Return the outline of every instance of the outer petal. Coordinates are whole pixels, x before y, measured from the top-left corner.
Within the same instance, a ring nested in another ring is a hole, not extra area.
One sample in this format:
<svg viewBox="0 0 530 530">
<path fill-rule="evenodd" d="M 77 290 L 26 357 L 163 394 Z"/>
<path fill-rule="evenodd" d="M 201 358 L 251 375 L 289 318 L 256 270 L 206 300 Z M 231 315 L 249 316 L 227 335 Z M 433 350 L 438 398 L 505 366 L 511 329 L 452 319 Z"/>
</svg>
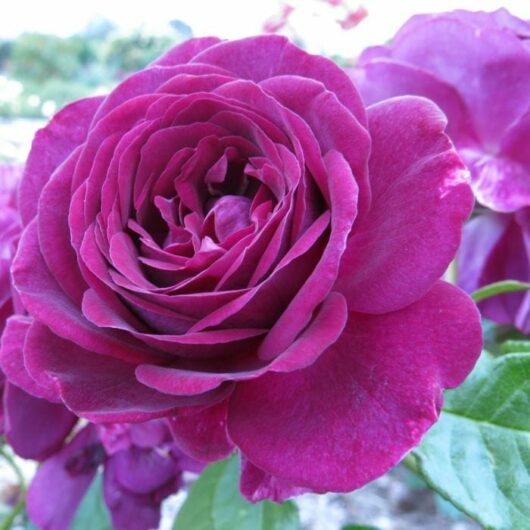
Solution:
<svg viewBox="0 0 530 530">
<path fill-rule="evenodd" d="M 373 142 L 370 169 L 373 197 L 371 210 L 353 231 L 344 255 L 336 288 L 345 294 L 350 310 L 371 313 L 382 313 L 399 309 L 419 299 L 443 273 L 454 256 L 459 245 L 462 226 L 473 206 L 473 194 L 465 179 L 464 166 L 444 133 L 445 119 L 436 107 L 426 99 L 414 97 L 403 97 L 384 101 L 369 108 L 369 126 Z"/>
<path fill-rule="evenodd" d="M 198 38 L 190 39 L 170 49 L 170 50 L 154 61 L 153 65 L 164 66 L 173 66 L 186 63 L 195 57 L 200 52 L 222 41 L 215 37 L 205 37 L 203 38 Z"/>
<path fill-rule="evenodd" d="M 302 488 L 288 481 L 269 474 L 260 469 L 251 463 L 242 454 L 241 459 L 241 476 L 240 489 L 242 494 L 248 499 L 253 502 L 257 502 L 261 500 L 269 499 L 277 502 L 281 502 L 286 499 L 312 491 L 306 488 Z"/>
<path fill-rule="evenodd" d="M 114 456 L 105 467 L 104 476 L 104 495 L 105 501 L 110 510 L 112 519 L 113 528 L 116 530 L 141 530 L 157 528 L 160 517 L 160 507 L 158 503 L 152 500 L 146 495 L 136 495 L 126 490 L 118 483 L 114 467 Z M 168 495 L 174 492 L 178 488 L 176 486 L 166 493 Z"/>
<path fill-rule="evenodd" d="M 472 183 L 477 199 L 486 206 L 496 211 L 505 212 L 512 212 L 530 205 L 530 111 L 525 114 L 507 130 L 502 142 L 498 155 L 494 156 L 484 154 L 480 155 L 466 152 L 462 153 L 471 168 Z M 530 106 L 530 96 L 527 102 Z"/>
<path fill-rule="evenodd" d="M 459 289 L 439 281 L 427 295 L 414 304 L 394 313 L 374 316 L 351 313 L 347 329 L 339 340 L 311 368 L 288 374 L 269 374 L 255 381 L 238 384 L 230 400 L 228 419 L 228 433 L 245 456 L 265 473 L 314 491 L 350 491 L 381 475 L 400 460 L 406 452 L 419 443 L 424 433 L 437 418 L 442 400 L 442 388 L 457 386 L 470 371 L 480 352 L 482 340 L 479 315 L 474 305 Z"/>
<path fill-rule="evenodd" d="M 19 206 L 23 224 L 27 225 L 36 214 L 39 194 L 57 167 L 69 156 L 72 151 L 86 139 L 88 129 L 93 117 L 104 98 L 99 96 L 76 101 L 68 105 L 55 115 L 49 123 L 42 129 L 38 131 L 33 141 L 31 151 L 27 160 L 19 195 Z"/>
<path fill-rule="evenodd" d="M 24 458 L 43 460 L 59 449 L 75 424 L 79 419 L 61 404 L 50 403 L 46 400 L 33 397 L 12 384 L 6 383 L 4 402 L 6 413 L 6 436 L 16 454 Z"/>
<path fill-rule="evenodd" d="M 327 89 L 336 94 L 338 98 L 356 117 L 362 124 L 366 123 L 364 106 L 359 95 L 345 73 L 330 60 L 319 56 L 310 55 L 291 43 L 285 37 L 268 35 L 248 38 L 230 42 L 223 42 L 209 48 L 196 56 L 192 62 L 202 62 L 218 66 L 234 73 L 239 77 L 257 82 L 280 75 L 295 75 L 314 79 L 323 83 Z"/>
<path fill-rule="evenodd" d="M 42 384 L 55 383 L 61 397 L 67 406 L 80 416 L 96 422 L 137 422 L 171 414 L 177 407 L 197 405 L 213 402 L 224 397 L 224 388 L 200 396 L 184 397 L 176 397 L 160 393 L 139 383 L 134 376 L 134 365 L 86 350 L 53 334 L 44 326 L 34 322 L 28 336 L 25 348 L 25 359 L 29 372 Z"/>
<path fill-rule="evenodd" d="M 42 529 L 49 530 L 68 530 L 75 513 L 81 501 L 94 477 L 99 463 L 97 459 L 85 462 L 81 461 L 89 455 L 88 450 L 94 452 L 93 457 L 102 454 L 96 450 L 98 442 L 97 432 L 94 426 L 88 426 L 80 432 L 73 440 L 60 451 L 41 465 L 29 488 L 27 501 L 28 513 L 32 522 Z"/>
<path fill-rule="evenodd" d="M 442 110 L 448 118 L 447 133 L 459 147 L 478 141 L 468 109 L 457 90 L 452 86 L 437 78 L 431 73 L 418 69 L 413 65 L 400 63 L 390 59 L 381 58 L 366 63 L 351 74 L 368 106 L 383 100 L 402 95 L 415 95 L 425 97 L 435 102 Z"/>
<path fill-rule="evenodd" d="M 14 315 L 9 318 L 4 332 L 2 336 L 0 355 L 0 367 L 10 382 L 34 397 L 43 398 L 49 401 L 56 402 L 60 402 L 54 384 L 44 386 L 33 379 L 28 373 L 25 366 L 23 356 L 23 349 L 27 334 L 32 322 L 31 318 L 18 315 Z"/>
<path fill-rule="evenodd" d="M 471 113 L 477 131 L 485 145 L 496 148 L 504 131 L 522 114 L 528 110 L 528 96 L 530 89 L 530 54 L 516 34 L 491 24 L 487 28 L 471 23 L 469 18 L 453 18 L 442 15 L 420 21 L 409 29 L 400 31 L 392 43 L 392 57 L 400 61 L 410 63 L 433 73 L 439 78 L 456 87 L 464 99 Z M 510 87 L 510 95 L 506 98 L 506 87 Z"/>
<path fill-rule="evenodd" d="M 175 441 L 179 448 L 186 454 L 193 458 L 202 462 L 212 462 L 224 458 L 233 452 L 234 446 L 228 437 L 226 429 L 227 402 L 225 401 L 208 408 L 190 409 L 182 411 L 178 415 L 168 418 L 168 422 Z"/>
</svg>

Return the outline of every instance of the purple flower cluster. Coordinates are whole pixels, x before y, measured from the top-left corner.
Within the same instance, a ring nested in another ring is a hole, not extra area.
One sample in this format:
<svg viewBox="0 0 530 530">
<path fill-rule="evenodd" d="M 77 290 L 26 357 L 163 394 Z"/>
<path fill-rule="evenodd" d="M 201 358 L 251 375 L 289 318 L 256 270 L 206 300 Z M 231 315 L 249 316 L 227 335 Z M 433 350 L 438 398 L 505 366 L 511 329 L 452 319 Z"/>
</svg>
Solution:
<svg viewBox="0 0 530 530">
<path fill-rule="evenodd" d="M 186 470 L 197 472 L 201 470 L 201 465 L 187 457 L 176 447 L 166 423 L 162 420 L 154 420 L 140 424 L 86 425 L 58 451 L 42 463 L 28 491 L 28 514 L 38 527 L 53 530 L 68 530 L 78 507 L 100 467 L 103 467 L 103 496 L 111 515 L 113 527 L 118 530 L 144 530 L 157 527 L 160 516 L 160 503 L 169 495 L 177 491 L 182 486 L 182 472 Z"/>
<path fill-rule="evenodd" d="M 492 13 L 456 11 L 439 15 L 424 15 L 414 17 L 402 27 L 389 45 L 366 49 L 353 76 L 368 104 L 408 93 L 426 97 L 438 104 L 448 118 L 447 131 L 470 170 L 471 182 L 477 201 L 491 212 L 481 208 L 475 218 L 466 226 L 458 261 L 460 285 L 469 293 L 486 284 L 508 279 L 530 282 L 530 23 L 517 18 L 504 9 Z M 530 294 L 514 293 L 500 296 L 483 302 L 479 305 L 484 316 L 498 323 L 515 325 L 525 333 L 530 332 Z"/>
</svg>

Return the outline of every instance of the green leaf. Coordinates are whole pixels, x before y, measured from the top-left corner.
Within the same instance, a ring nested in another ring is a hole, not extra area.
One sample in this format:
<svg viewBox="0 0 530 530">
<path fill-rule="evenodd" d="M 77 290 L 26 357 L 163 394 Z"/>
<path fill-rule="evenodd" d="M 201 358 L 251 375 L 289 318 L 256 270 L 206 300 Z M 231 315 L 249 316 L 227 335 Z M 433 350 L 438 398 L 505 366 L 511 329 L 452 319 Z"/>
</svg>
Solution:
<svg viewBox="0 0 530 530">
<path fill-rule="evenodd" d="M 176 530 L 299 530 L 298 512 L 294 504 L 290 502 L 275 504 L 268 501 L 252 504 L 243 499 L 238 488 L 240 471 L 239 458 L 234 457 L 209 466 L 202 474 L 192 488 L 187 499 L 178 514 L 173 529 Z"/>
<path fill-rule="evenodd" d="M 514 530 L 530 527 L 530 353 L 514 353 L 495 358 L 485 352 L 472 374 L 459 389 L 446 392 L 446 402 L 439 421 L 425 437 L 421 445 L 414 453 L 420 471 L 430 486 L 460 509 L 478 521 L 486 528 L 497 530 Z"/>
<path fill-rule="evenodd" d="M 475 302 L 478 302 L 491 297 L 512 292 L 522 291 L 530 289 L 530 283 L 526 283 L 513 280 L 506 280 L 504 281 L 496 282 L 483 287 L 475 291 L 471 296 Z"/>
<path fill-rule="evenodd" d="M 507 353 L 513 353 L 530 352 L 530 341 L 526 340 L 508 340 L 500 345 L 501 352 L 506 354 Z"/>
<path fill-rule="evenodd" d="M 99 530 L 112 530 L 112 526 L 109 514 L 104 502 L 102 492 L 102 474 L 98 473 L 95 478 L 82 501 L 78 509 L 69 530 L 92 530 L 97 528 Z"/>
</svg>

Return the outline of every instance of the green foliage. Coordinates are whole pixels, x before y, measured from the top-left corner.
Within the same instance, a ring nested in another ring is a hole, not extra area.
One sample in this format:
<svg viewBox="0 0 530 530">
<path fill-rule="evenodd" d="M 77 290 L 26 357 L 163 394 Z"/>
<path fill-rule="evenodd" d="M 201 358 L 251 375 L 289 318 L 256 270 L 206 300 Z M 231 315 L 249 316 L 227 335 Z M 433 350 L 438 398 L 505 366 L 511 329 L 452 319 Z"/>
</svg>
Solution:
<svg viewBox="0 0 530 530">
<path fill-rule="evenodd" d="M 66 38 L 46 34 L 28 33 L 22 35 L 13 41 L 0 41 L 0 75 L 6 77 L 8 81 L 22 83 L 23 89 L 11 94 L 9 90 L 0 95 L 0 117 L 12 118 L 17 116 L 32 118 L 49 117 L 49 103 L 47 108 L 42 106 L 48 101 L 52 103 L 54 108 L 58 109 L 73 100 L 91 95 L 97 92 L 107 92 L 120 80 L 127 75 L 143 68 L 180 40 L 167 36 L 152 36 L 136 33 L 126 36 L 115 36 L 116 29 L 111 22 L 102 19 L 92 21 L 83 33 Z M 6 81 L 0 78 L 0 84 Z"/>
<path fill-rule="evenodd" d="M 109 514 L 104 502 L 102 492 L 102 473 L 98 473 L 82 501 L 78 509 L 69 530 L 91 530 L 95 529 L 102 530 L 112 530 L 112 526 Z"/>
<path fill-rule="evenodd" d="M 6 41 L 0 40 L 0 70 L 3 70 L 7 66 L 7 62 L 10 58 L 12 53 L 13 43 L 12 41 Z"/>
<path fill-rule="evenodd" d="M 143 68 L 167 50 L 174 44 L 174 40 L 168 37 L 146 36 L 136 32 L 135 34 L 118 38 L 111 42 L 105 56 L 105 63 L 116 76 L 122 77 L 126 74 L 137 71 Z"/>
<path fill-rule="evenodd" d="M 39 83 L 44 83 L 50 79 L 69 80 L 76 77 L 82 69 L 95 59 L 95 52 L 87 41 L 77 36 L 62 38 L 57 36 L 34 33 L 28 33 L 22 35 L 14 41 L 11 54 L 9 71 L 13 77 L 24 81 L 29 80 Z"/>
<path fill-rule="evenodd" d="M 174 530 L 241 530 L 299 530 L 299 522 L 297 508 L 290 502 L 276 504 L 267 501 L 254 504 L 249 503 L 240 495 L 238 487 L 240 470 L 238 457 L 234 457 L 209 466 L 197 481 L 191 490 L 175 521 Z"/>
<path fill-rule="evenodd" d="M 513 353 L 530 352 L 530 340 L 507 340 L 500 345 L 500 349 L 502 353 Z"/>
<path fill-rule="evenodd" d="M 530 529 L 530 353 L 513 353 L 494 358 L 485 352 L 472 374 L 460 388 L 446 393 L 446 401 L 440 420 L 425 437 L 420 447 L 414 452 L 419 470 L 430 486 L 460 509 L 481 523 L 485 528 L 497 530 Z"/>
</svg>

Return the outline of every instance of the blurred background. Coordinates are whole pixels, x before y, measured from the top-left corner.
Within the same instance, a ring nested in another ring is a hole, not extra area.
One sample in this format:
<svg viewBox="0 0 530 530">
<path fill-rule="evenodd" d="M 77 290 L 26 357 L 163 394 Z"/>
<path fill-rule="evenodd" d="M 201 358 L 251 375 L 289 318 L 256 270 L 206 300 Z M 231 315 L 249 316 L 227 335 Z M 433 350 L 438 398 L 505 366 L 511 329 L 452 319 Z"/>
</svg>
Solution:
<svg viewBox="0 0 530 530">
<path fill-rule="evenodd" d="M 406 20 L 415 13 L 440 11 L 458 8 L 492 10 L 504 6 L 522 18 L 530 18 L 530 0 L 524 0 L 444 0 L 409 0 L 405 2 L 391 2 L 387 0 L 240 0 L 201 0 L 168 2 L 164 0 L 122 3 L 97 0 L 82 2 L 63 0 L 18 0 L 3 7 L 0 22 L 0 161 L 24 161 L 34 131 L 67 102 L 84 96 L 107 93 L 118 81 L 147 64 L 167 48 L 193 36 L 215 35 L 224 38 L 238 38 L 265 32 L 283 33 L 311 52 L 327 55 L 342 64 L 352 64 L 363 47 L 387 41 Z"/>
<path fill-rule="evenodd" d="M 284 34 L 309 51 L 326 55 L 343 65 L 353 65 L 358 54 L 366 47 L 388 41 L 401 25 L 413 14 L 444 11 L 460 8 L 490 11 L 504 6 L 520 18 L 530 19 L 530 0 L 409 0 L 402 2 L 387 0 L 211 0 L 130 2 L 53 0 L 17 0 L 3 5 L 0 20 L 0 162 L 23 162 L 29 149 L 33 135 L 57 110 L 70 101 L 81 97 L 106 93 L 123 78 L 146 65 L 168 48 L 193 36 L 215 35 L 224 38 L 237 38 L 266 32 Z M 369 529 L 388 530 L 475 530 L 479 528 L 434 494 L 409 470 L 402 466 L 352 495 L 303 496 L 298 501 L 305 530 Z M 16 479 L 0 466 L 0 497 L 6 497 Z M 170 499 L 164 507 L 165 521 L 168 526 L 181 500 Z M 28 475 L 34 469 L 28 464 Z"/>
</svg>

